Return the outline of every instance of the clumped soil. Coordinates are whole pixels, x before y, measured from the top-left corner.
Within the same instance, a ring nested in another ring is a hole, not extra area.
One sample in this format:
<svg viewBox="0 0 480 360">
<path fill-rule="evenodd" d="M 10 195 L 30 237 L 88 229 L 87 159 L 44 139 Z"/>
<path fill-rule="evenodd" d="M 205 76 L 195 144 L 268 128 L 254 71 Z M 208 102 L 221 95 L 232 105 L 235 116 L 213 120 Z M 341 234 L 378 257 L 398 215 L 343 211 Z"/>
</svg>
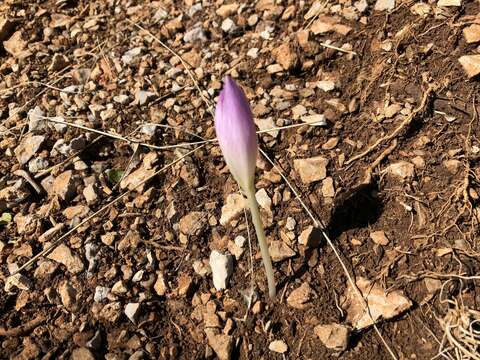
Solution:
<svg viewBox="0 0 480 360">
<path fill-rule="evenodd" d="M 479 43 L 466 43 L 462 29 L 479 22 L 480 2 L 463 0 L 461 6 L 439 7 L 432 1 L 425 15 L 419 15 L 414 1 L 396 1 L 394 10 L 375 11 L 373 3 L 342 1 L 323 5 L 309 1 L 246 1 L 229 8 L 227 1 L 5 1 L 0 4 L 0 17 L 10 24 L 0 29 L 0 139 L 0 212 L 13 217 L 0 223 L 0 323 L 1 358 L 30 359 L 198 359 L 219 357 L 238 359 L 388 359 L 389 352 L 372 327 L 351 332 L 346 351 L 331 350 L 314 334 L 315 325 L 335 323 L 349 325 L 341 299 L 348 286 L 347 276 L 325 238 L 311 248 L 298 243 L 299 235 L 314 223 L 284 181 L 265 159 L 258 160 L 256 184 L 270 199 L 270 212 L 264 212 L 268 240 L 285 242 L 296 255 L 274 263 L 279 297 L 269 300 L 261 260 L 251 225 L 253 255 L 247 249 L 233 263 L 233 273 L 226 290 L 216 291 L 207 265 L 211 250 L 228 252 L 237 236 L 249 237 L 243 212 L 226 225 L 219 224 L 227 197 L 238 192 L 215 143 L 208 143 L 98 213 L 84 225 L 80 223 L 127 191 L 126 181 L 136 184 L 194 148 L 190 145 L 158 150 L 137 143 L 164 146 L 215 138 L 211 111 L 225 75 L 230 74 L 246 90 L 259 129 L 288 126 L 277 132 L 259 134 L 260 145 L 298 191 L 305 204 L 324 225 L 352 276 L 368 278 L 388 291 L 399 290 L 413 302 L 410 308 L 391 319 L 377 321 L 378 330 L 399 359 L 430 359 L 444 349 L 445 317 L 449 309 L 477 309 L 479 208 L 479 78 L 468 78 L 457 58 L 478 52 Z M 333 179 L 333 195 L 326 180 L 303 181 L 294 161 L 317 156 L 328 158 L 327 177 Z M 58 256 L 44 255 L 23 271 L 20 284 L 9 286 L 8 275 L 78 224 L 78 229 L 59 242 L 63 252 Z M 291 292 L 306 282 L 313 292 L 302 310 L 287 302 Z M 18 161 L 25 150 L 18 145 L 33 135 L 45 137 L 24 165 Z M 325 116 L 326 125 L 287 127 L 304 121 L 310 115 Z M 68 122 L 63 130 L 35 115 L 33 111 Z M 283 355 L 268 348 L 273 340 L 281 340 L 289 347 Z M 384 230 L 389 244 L 376 244 L 369 235 Z M 319 31 L 319 20 L 349 28 Z M 257 296 L 249 310 L 244 295 L 254 288 Z M 124 312 L 128 304 L 140 304 L 132 320 Z M 221 339 L 231 344 L 226 354 L 216 348 Z M 45 233 L 59 224 L 64 225 L 45 241 Z M 34 181 L 22 180 L 21 169 L 26 170 Z M 55 180 L 71 170 L 71 178 L 64 182 Z M 37 193 L 31 182 L 41 185 L 46 192 Z M 206 335 L 214 327 L 218 343 Z M 93 128 L 111 135 L 98 135 L 84 128 Z M 202 215 L 188 222 L 193 211 Z M 9 42 L 19 31 L 20 41 Z"/>
</svg>

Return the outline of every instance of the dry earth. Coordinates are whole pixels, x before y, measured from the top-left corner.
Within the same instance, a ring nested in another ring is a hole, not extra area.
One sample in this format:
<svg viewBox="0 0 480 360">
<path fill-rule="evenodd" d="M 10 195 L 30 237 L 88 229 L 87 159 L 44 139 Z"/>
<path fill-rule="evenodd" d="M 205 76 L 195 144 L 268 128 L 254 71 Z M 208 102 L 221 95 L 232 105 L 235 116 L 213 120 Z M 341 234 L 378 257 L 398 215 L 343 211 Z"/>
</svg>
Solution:
<svg viewBox="0 0 480 360">
<path fill-rule="evenodd" d="M 479 359 L 478 301 L 480 194 L 479 140 L 480 2 L 471 0 L 408 1 L 400 0 L 318 1 L 268 0 L 250 1 L 2 0 L 0 10 L 0 358 L 27 359 L 389 359 Z M 244 215 L 243 201 L 215 143 L 201 141 L 214 138 L 212 110 L 226 73 L 242 84 L 252 105 L 265 156 L 258 160 L 256 184 L 279 290 L 277 299 L 267 299 L 264 273 L 253 232 Z M 252 231 L 253 253 L 249 252 L 248 231 Z M 334 248 L 321 233 L 324 226 Z"/>
</svg>

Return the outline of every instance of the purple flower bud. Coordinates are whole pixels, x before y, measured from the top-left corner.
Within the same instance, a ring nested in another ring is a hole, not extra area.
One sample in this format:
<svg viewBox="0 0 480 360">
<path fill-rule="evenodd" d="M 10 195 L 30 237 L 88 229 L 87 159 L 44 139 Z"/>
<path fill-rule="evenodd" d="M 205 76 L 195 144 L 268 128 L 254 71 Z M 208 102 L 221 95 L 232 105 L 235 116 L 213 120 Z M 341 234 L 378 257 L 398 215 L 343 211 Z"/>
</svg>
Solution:
<svg viewBox="0 0 480 360">
<path fill-rule="evenodd" d="M 240 186 L 244 191 L 253 187 L 256 162 L 258 151 L 258 144 L 256 132 L 252 114 L 248 101 L 242 89 L 227 75 L 224 80 L 224 86 L 219 96 L 215 112 L 215 128 L 218 141 L 225 160 L 231 173 Z"/>
</svg>

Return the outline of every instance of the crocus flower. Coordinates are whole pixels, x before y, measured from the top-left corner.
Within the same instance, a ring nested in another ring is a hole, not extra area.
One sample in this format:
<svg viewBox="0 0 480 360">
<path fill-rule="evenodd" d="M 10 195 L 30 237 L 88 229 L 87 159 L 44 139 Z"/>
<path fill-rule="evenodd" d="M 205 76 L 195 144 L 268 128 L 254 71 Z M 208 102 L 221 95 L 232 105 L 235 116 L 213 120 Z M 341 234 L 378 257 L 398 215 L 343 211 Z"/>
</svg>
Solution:
<svg viewBox="0 0 480 360">
<path fill-rule="evenodd" d="M 256 132 L 252 114 L 248 101 L 242 89 L 227 75 L 224 80 L 224 86 L 219 96 L 215 112 L 215 128 L 218 140 L 222 153 L 230 171 L 241 188 L 245 191 L 253 185 L 258 149 L 258 145 Z"/>
<path fill-rule="evenodd" d="M 246 194 L 256 232 L 266 273 L 270 297 L 274 297 L 276 293 L 276 288 L 273 270 L 257 200 L 255 196 L 254 179 L 256 163 L 258 152 L 258 142 L 251 110 L 247 99 L 242 89 L 228 75 L 224 80 L 224 86 L 219 96 L 215 112 L 215 129 L 220 147 L 225 160 L 230 171 L 241 188 Z"/>
</svg>

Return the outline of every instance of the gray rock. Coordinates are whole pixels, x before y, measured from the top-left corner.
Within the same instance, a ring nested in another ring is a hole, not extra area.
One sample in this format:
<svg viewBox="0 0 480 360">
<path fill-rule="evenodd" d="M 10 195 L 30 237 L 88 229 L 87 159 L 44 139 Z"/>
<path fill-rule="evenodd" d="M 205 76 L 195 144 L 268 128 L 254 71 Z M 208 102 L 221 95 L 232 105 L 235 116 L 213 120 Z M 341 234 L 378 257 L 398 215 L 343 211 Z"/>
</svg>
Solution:
<svg viewBox="0 0 480 360">
<path fill-rule="evenodd" d="M 200 26 L 197 26 L 192 29 L 186 32 L 183 37 L 183 41 L 187 43 L 202 42 L 207 40 L 207 37 L 204 29 Z"/>
<path fill-rule="evenodd" d="M 196 3 L 190 7 L 188 11 L 188 15 L 191 17 L 196 14 L 196 13 L 201 11 L 203 8 L 201 3 Z"/>
<path fill-rule="evenodd" d="M 120 94 L 122 95 L 118 95 L 114 97 L 113 96 L 113 100 L 117 103 L 124 105 L 128 103 L 130 100 L 129 96 L 124 94 Z"/>
<path fill-rule="evenodd" d="M 30 173 L 34 174 L 39 172 L 48 168 L 49 164 L 48 160 L 44 158 L 40 158 L 38 157 L 30 160 L 28 164 L 28 168 Z"/>
<path fill-rule="evenodd" d="M 231 33 L 235 31 L 237 27 L 233 20 L 231 18 L 227 18 L 222 21 L 221 28 L 224 32 L 229 33 Z"/>
<path fill-rule="evenodd" d="M 108 287 L 98 286 L 95 289 L 94 300 L 95 302 L 100 303 L 104 301 L 107 297 L 107 296 L 110 291 L 110 290 Z"/>
<path fill-rule="evenodd" d="M 129 65 L 133 63 L 134 59 L 139 56 L 142 52 L 142 47 L 136 47 L 132 49 L 131 49 L 124 53 L 124 54 L 122 57 L 122 61 L 125 65 Z"/>
<path fill-rule="evenodd" d="M 43 118 L 45 115 L 42 109 L 38 106 L 37 106 L 33 109 L 31 109 L 28 113 L 29 127 L 29 131 L 32 132 L 37 132 L 43 130 L 45 127 L 45 121 Z"/>
<path fill-rule="evenodd" d="M 23 165 L 27 163 L 38 151 L 44 142 L 46 137 L 38 135 L 33 136 L 25 137 L 17 147 L 14 152 L 20 164 Z"/>
<path fill-rule="evenodd" d="M 154 97 L 156 96 L 156 94 L 152 92 L 142 90 L 138 90 L 135 94 L 135 103 L 141 106 L 145 104 Z"/>
</svg>

